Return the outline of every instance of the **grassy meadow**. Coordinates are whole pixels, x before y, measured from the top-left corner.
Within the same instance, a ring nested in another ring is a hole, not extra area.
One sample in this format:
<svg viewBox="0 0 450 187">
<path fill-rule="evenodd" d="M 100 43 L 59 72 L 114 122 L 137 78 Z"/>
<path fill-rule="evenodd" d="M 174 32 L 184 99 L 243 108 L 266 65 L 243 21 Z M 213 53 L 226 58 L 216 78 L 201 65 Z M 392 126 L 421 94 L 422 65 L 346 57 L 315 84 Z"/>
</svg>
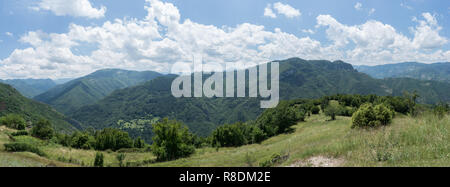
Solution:
<svg viewBox="0 0 450 187">
<path fill-rule="evenodd" d="M 303 167 L 316 166 L 322 167 L 333 166 L 450 166 L 450 115 L 440 119 L 431 114 L 424 114 L 414 118 L 403 116 L 397 116 L 391 125 L 375 129 L 351 129 L 351 118 L 345 117 L 339 117 L 334 121 L 330 121 L 323 115 L 314 115 L 293 127 L 292 131 L 269 139 L 259 144 L 255 144 L 234 148 L 205 148 L 197 149 L 195 153 L 188 158 L 180 159 L 168 162 L 155 162 L 155 157 L 150 153 L 125 153 L 124 165 L 131 166 L 163 167 L 182 166 L 218 166 L 222 167 L 229 166 L 260 166 L 264 161 L 273 160 L 273 155 L 279 155 L 273 166 Z M 16 142 L 25 142 L 36 145 L 45 153 L 44 158 L 32 153 L 13 153 L 5 152 L 3 144 L 13 141 L 6 135 L 14 131 L 0 126 L 0 166 L 30 166 L 34 167 L 47 166 L 92 166 L 96 151 L 92 150 L 80 150 L 42 141 L 31 137 L 25 136 L 14 137 Z M 105 151 L 105 166 L 119 167 L 119 162 L 116 157 L 120 153 Z"/>
</svg>

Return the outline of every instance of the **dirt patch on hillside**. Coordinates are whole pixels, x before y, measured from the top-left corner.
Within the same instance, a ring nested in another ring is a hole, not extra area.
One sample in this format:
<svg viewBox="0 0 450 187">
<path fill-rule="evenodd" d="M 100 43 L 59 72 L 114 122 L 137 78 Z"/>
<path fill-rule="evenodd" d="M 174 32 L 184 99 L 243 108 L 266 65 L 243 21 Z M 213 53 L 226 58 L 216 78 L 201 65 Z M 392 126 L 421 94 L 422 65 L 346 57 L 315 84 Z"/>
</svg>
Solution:
<svg viewBox="0 0 450 187">
<path fill-rule="evenodd" d="M 321 156 L 315 156 L 317 157 L 312 157 L 306 160 L 298 161 L 288 167 L 337 167 L 341 166 L 344 162 L 344 160 L 342 159 L 336 158 L 332 158 Z"/>
</svg>

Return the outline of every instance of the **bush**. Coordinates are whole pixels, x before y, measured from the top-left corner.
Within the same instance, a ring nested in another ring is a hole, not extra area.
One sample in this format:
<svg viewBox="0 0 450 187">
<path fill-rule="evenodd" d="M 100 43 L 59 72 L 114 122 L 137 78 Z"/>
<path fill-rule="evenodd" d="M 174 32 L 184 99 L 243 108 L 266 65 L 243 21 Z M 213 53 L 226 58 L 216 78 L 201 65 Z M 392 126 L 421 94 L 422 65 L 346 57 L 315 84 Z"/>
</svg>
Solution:
<svg viewBox="0 0 450 187">
<path fill-rule="evenodd" d="M 391 109 L 384 104 L 380 104 L 375 106 L 374 105 L 369 103 L 370 104 L 365 104 L 360 107 L 357 112 L 353 115 L 352 120 L 352 128 L 360 127 L 373 127 L 384 126 L 390 124 L 395 114 Z"/>
<path fill-rule="evenodd" d="M 49 121 L 45 119 L 42 119 L 38 121 L 38 122 L 31 130 L 31 135 L 37 138 L 45 140 L 49 140 L 53 137 L 54 133 L 54 131 L 50 122 L 51 121 Z"/>
<path fill-rule="evenodd" d="M 320 112 L 320 108 L 317 106 L 313 106 L 311 109 L 311 113 L 314 114 L 319 114 Z"/>
<path fill-rule="evenodd" d="M 263 160 L 259 162 L 259 166 L 262 167 L 272 167 L 285 161 L 289 157 L 286 155 L 282 155 L 278 153 L 276 153 L 267 158 L 261 159 Z"/>
<path fill-rule="evenodd" d="M 281 102 L 276 108 L 267 109 L 263 113 L 256 121 L 257 127 L 261 129 L 266 136 L 266 138 L 274 136 L 279 134 L 284 133 L 292 126 L 296 124 L 300 120 L 295 108 L 291 106 L 289 102 Z"/>
<path fill-rule="evenodd" d="M 9 128 L 20 130 L 25 130 L 26 126 L 26 122 L 25 121 L 20 115 L 16 114 L 9 114 L 0 118 L 0 125 L 3 125 Z"/>
<path fill-rule="evenodd" d="M 96 142 L 94 137 L 89 135 L 88 133 L 76 132 L 71 136 L 70 146 L 74 148 L 88 150 L 94 148 Z"/>
<path fill-rule="evenodd" d="M 130 138 L 128 133 L 117 129 L 115 129 L 107 128 L 95 133 L 95 142 L 96 140 L 95 146 L 96 150 L 106 150 L 110 149 L 114 151 L 124 148 L 132 148 L 133 146 L 133 140 Z"/>
<path fill-rule="evenodd" d="M 213 146 L 222 147 L 234 147 L 241 146 L 247 144 L 247 140 L 251 138 L 249 133 L 247 133 L 248 129 L 248 128 L 245 124 L 239 123 L 235 123 L 237 124 L 229 125 L 225 125 L 217 128 L 212 134 L 212 144 Z"/>
<path fill-rule="evenodd" d="M 8 144 L 4 144 L 5 150 L 11 152 L 29 152 L 34 153 L 40 156 L 45 156 L 45 153 L 42 151 L 36 146 L 26 143 L 10 143 Z"/>
<path fill-rule="evenodd" d="M 10 135 L 14 136 L 28 136 L 29 135 L 28 131 L 23 130 L 19 130 L 21 131 L 14 132 Z"/>
<path fill-rule="evenodd" d="M 188 156 L 194 153 L 195 148 L 191 143 L 190 145 L 192 135 L 188 131 L 187 127 L 183 127 L 181 123 L 176 121 L 169 120 L 166 118 L 160 122 L 153 125 L 153 133 L 154 131 L 153 143 L 151 147 L 152 151 L 156 156 L 158 161 L 165 161 L 172 160 Z"/>
<path fill-rule="evenodd" d="M 103 153 L 101 153 L 97 152 L 94 160 L 94 167 L 103 167 L 104 165 L 104 157 Z"/>
</svg>

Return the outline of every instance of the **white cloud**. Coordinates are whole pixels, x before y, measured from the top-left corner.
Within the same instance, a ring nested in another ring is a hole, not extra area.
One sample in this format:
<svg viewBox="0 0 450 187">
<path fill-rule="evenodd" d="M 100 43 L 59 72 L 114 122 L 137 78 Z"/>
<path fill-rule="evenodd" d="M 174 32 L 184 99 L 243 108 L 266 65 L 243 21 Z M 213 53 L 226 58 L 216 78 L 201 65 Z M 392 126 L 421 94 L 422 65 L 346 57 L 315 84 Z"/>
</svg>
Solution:
<svg viewBox="0 0 450 187">
<path fill-rule="evenodd" d="M 439 35 L 440 26 L 434 16 L 426 13 L 422 15 L 423 19 L 415 19 L 418 25 L 411 30 L 415 38 L 409 38 L 398 32 L 392 26 L 376 21 L 369 21 L 363 24 L 350 26 L 341 23 L 329 15 L 321 15 L 317 17 L 317 29 L 326 28 L 326 36 L 333 43 L 324 44 L 310 37 L 300 37 L 284 32 L 280 28 L 269 32 L 264 26 L 245 23 L 240 24 L 234 27 L 219 27 L 197 23 L 187 19 L 181 22 L 179 10 L 172 3 L 166 3 L 156 0 L 147 0 L 147 16 L 142 19 L 119 19 L 108 21 L 99 26 L 86 26 L 71 24 L 66 33 L 47 33 L 40 31 L 33 31 L 23 35 L 19 40 L 29 47 L 14 50 L 8 57 L 0 61 L 0 78 L 56 78 L 75 77 L 85 75 L 99 69 L 112 68 L 119 68 L 133 70 L 152 70 L 162 72 L 168 72 L 172 64 L 179 62 L 186 63 L 192 61 L 192 55 L 200 53 L 204 55 L 204 62 L 224 63 L 229 62 L 240 62 L 242 67 L 246 67 L 250 63 L 262 63 L 274 60 L 296 57 L 311 59 L 343 60 L 355 64 L 377 64 L 407 61 L 416 61 L 429 62 L 450 60 L 450 51 L 444 51 L 438 48 L 447 43 L 448 39 Z M 86 50 L 86 46 L 92 49 L 79 54 L 78 50 Z M 306 33 L 312 31 L 307 28 Z"/>
<path fill-rule="evenodd" d="M 405 8 L 409 10 L 413 10 L 414 9 L 410 6 L 402 2 L 400 5 L 400 6 Z"/>
<path fill-rule="evenodd" d="M 368 14 L 371 15 L 375 13 L 376 9 L 372 8 L 370 9 Z"/>
<path fill-rule="evenodd" d="M 357 2 L 354 7 L 356 10 L 362 10 L 362 4 L 359 2 Z"/>
<path fill-rule="evenodd" d="M 301 12 L 298 10 L 287 4 L 284 4 L 280 2 L 278 2 L 273 5 L 273 6 L 276 11 L 277 9 L 277 13 L 280 14 L 284 15 L 289 18 L 292 18 L 301 16 Z"/>
<path fill-rule="evenodd" d="M 428 13 L 423 13 L 424 20 L 416 20 L 420 24 L 415 28 L 411 29 L 414 34 L 414 38 L 409 38 L 402 34 L 397 32 L 392 26 L 376 21 L 371 20 L 361 25 L 349 26 L 340 23 L 329 15 L 321 15 L 317 17 L 317 22 L 319 27 L 328 27 L 326 31 L 327 37 L 334 43 L 327 48 L 337 49 L 343 52 L 343 59 L 356 64 L 379 64 L 406 61 L 420 61 L 425 62 L 442 61 L 446 61 L 450 60 L 449 51 L 438 50 L 430 53 L 429 49 L 441 47 L 448 42 L 448 39 L 439 35 L 440 28 L 437 24 L 435 17 Z M 354 43 L 354 48 L 350 48 L 350 43 Z"/>
<path fill-rule="evenodd" d="M 103 18 L 106 11 L 106 7 L 102 6 L 99 8 L 94 8 L 89 0 L 69 0 L 71 1 L 63 0 L 41 0 L 36 6 L 30 7 L 34 10 L 39 11 L 45 10 L 43 11 L 52 11 L 55 15 L 60 16 L 86 17 L 87 18 Z"/>
<path fill-rule="evenodd" d="M 275 18 L 277 17 L 275 13 L 274 13 L 272 9 L 272 5 L 270 4 L 268 4 L 264 10 L 264 16 L 268 17 Z"/>
<path fill-rule="evenodd" d="M 309 29 L 302 29 L 302 32 L 305 33 L 311 34 L 315 34 L 315 32 L 313 30 Z"/>
<path fill-rule="evenodd" d="M 10 37 L 13 37 L 14 36 L 13 33 L 9 32 L 7 32 L 4 34 Z"/>
</svg>

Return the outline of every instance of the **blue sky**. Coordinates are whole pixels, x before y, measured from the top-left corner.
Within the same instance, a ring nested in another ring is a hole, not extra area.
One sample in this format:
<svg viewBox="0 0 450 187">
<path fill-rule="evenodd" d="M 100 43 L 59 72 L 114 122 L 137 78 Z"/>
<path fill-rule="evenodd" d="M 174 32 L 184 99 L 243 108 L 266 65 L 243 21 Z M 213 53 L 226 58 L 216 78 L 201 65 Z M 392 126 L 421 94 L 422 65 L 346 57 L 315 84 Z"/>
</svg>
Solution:
<svg viewBox="0 0 450 187">
<path fill-rule="evenodd" d="M 309 59 L 343 60 L 353 64 L 375 65 L 405 61 L 419 61 L 427 63 L 446 61 L 450 61 L 449 25 L 450 21 L 450 0 L 320 0 L 310 1 L 276 0 L 169 0 L 160 2 L 159 0 L 132 0 L 128 1 L 110 0 L 77 0 L 80 4 L 67 5 L 60 0 L 0 0 L 0 78 L 61 78 L 83 75 L 102 68 L 146 69 L 160 71 L 167 71 L 167 63 L 172 64 L 179 61 L 185 61 L 192 51 L 187 41 L 196 43 L 196 50 L 206 54 L 210 60 L 224 60 L 249 61 L 274 60 L 296 56 Z M 151 34 L 140 35 L 129 30 L 123 34 L 114 33 L 114 29 L 105 27 L 105 22 L 115 23 L 115 18 L 129 23 L 118 23 L 114 26 L 132 26 L 130 22 L 136 23 L 140 29 L 149 24 L 157 31 Z M 245 45 L 246 54 L 229 54 L 238 49 L 242 50 L 237 34 L 249 30 L 253 31 L 241 35 L 252 38 Z M 80 39 L 80 33 L 73 34 L 73 25 L 96 33 L 85 39 Z M 223 41 L 202 38 L 201 33 L 228 38 Z M 190 29 L 188 33 L 197 37 L 184 36 L 180 29 Z M 117 46 L 111 47 L 103 40 L 117 41 Z M 175 18 L 169 23 L 164 23 L 163 16 Z M 269 9 L 273 12 L 272 16 L 265 15 L 265 9 Z M 109 36 L 96 41 L 94 36 Z M 286 46 L 288 41 L 300 43 Z M 375 45 L 380 39 L 391 38 Z M 385 35 L 369 37 L 380 32 Z M 62 37 L 54 40 L 52 34 Z M 150 7 L 154 12 L 149 11 L 145 6 Z M 37 38 L 40 42 L 32 44 Z M 190 20 L 190 24 L 186 24 L 186 20 Z M 152 19 L 146 19 L 151 14 Z M 249 24 L 244 29 L 243 24 Z M 212 25 L 216 28 L 206 28 Z M 240 29 L 244 31 L 232 32 Z M 150 38 L 143 39 L 144 35 Z M 62 41 L 68 43 L 58 44 Z"/>
</svg>

